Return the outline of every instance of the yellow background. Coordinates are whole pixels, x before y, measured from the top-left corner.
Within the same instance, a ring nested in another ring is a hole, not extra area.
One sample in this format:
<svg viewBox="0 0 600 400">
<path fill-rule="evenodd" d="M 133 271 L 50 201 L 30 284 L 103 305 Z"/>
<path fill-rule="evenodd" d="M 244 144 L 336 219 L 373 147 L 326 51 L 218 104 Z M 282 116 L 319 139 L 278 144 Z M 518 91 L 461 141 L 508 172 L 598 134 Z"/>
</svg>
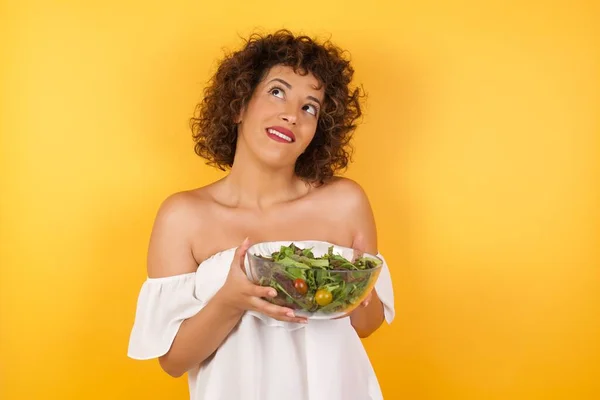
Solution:
<svg viewBox="0 0 600 400">
<path fill-rule="evenodd" d="M 378 221 L 380 249 L 391 265 L 396 293 L 397 320 L 365 341 L 387 399 L 485 400 L 496 399 L 600 399 L 600 220 L 599 205 L 600 7 L 592 1 L 475 1 L 461 0 L 385 3 L 378 1 L 301 2 L 261 1 L 178 2 L 112 1 L 4 1 L 0 7 L 1 167 L 0 226 L 0 399 L 184 399 L 187 395 L 187 379 L 173 379 L 162 373 L 156 361 L 142 362 L 126 359 L 127 344 L 139 287 L 145 276 L 145 254 L 152 221 L 159 203 L 172 192 L 202 185 L 222 176 L 194 156 L 187 121 L 222 50 L 234 47 L 254 28 L 286 28 L 331 38 L 351 52 L 359 81 L 369 93 L 365 121 L 357 133 L 355 162 L 346 175 L 358 180 L 368 192 Z"/>
</svg>

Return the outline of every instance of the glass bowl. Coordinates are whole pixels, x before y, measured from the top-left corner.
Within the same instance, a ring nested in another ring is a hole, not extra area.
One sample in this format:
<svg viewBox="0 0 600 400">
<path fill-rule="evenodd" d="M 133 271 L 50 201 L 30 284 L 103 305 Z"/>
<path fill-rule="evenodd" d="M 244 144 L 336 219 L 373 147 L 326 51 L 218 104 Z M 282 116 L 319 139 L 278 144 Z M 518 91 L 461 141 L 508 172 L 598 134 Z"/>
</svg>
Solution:
<svg viewBox="0 0 600 400">
<path fill-rule="evenodd" d="M 268 302 L 293 309 L 296 315 L 312 319 L 332 319 L 346 315 L 358 307 L 374 287 L 382 268 L 383 260 L 375 255 L 321 241 L 275 241 L 254 244 L 247 250 L 245 263 L 247 277 L 257 285 L 274 287 L 278 293 L 275 298 L 265 298 Z"/>
</svg>

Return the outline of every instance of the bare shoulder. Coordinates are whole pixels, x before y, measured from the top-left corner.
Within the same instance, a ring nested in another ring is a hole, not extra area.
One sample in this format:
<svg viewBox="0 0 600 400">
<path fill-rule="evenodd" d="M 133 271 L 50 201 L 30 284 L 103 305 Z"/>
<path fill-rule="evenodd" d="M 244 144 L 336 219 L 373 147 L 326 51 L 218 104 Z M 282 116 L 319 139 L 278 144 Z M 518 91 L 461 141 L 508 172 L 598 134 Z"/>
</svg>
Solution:
<svg viewBox="0 0 600 400">
<path fill-rule="evenodd" d="M 192 191 L 182 191 L 170 195 L 163 200 L 158 209 L 156 217 L 156 223 L 162 225 L 182 222 L 197 210 L 199 201 L 198 196 Z"/>
<path fill-rule="evenodd" d="M 357 182 L 349 178 L 336 176 L 329 182 L 324 185 L 320 190 L 322 191 L 322 195 L 334 201 L 339 201 L 339 206 L 358 207 L 366 207 L 370 209 L 369 199 L 363 187 Z"/>
<path fill-rule="evenodd" d="M 192 254 L 192 241 L 197 231 L 202 229 L 210 202 L 203 188 L 178 192 L 170 195 L 163 200 L 158 209 L 154 222 L 150 238 L 148 251 L 147 268 L 149 277 L 162 277 L 194 272 L 198 266 Z"/>
<path fill-rule="evenodd" d="M 348 227 L 351 231 L 354 247 L 360 247 L 363 251 L 372 252 L 377 252 L 377 238 L 376 225 L 372 208 L 367 194 L 363 187 L 357 182 L 351 179 L 343 177 L 336 177 L 320 189 L 322 195 L 330 206 L 327 212 L 338 214 L 340 219 L 343 219 L 349 222 Z"/>
</svg>

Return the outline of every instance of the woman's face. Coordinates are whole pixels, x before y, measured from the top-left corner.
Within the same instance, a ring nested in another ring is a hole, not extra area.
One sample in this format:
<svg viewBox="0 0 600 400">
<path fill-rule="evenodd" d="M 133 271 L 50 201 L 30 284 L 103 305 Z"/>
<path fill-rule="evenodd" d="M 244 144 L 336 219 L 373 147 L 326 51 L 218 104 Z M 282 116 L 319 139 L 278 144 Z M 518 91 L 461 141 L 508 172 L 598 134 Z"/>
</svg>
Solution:
<svg viewBox="0 0 600 400">
<path fill-rule="evenodd" d="M 303 76 L 295 73 L 291 67 L 277 65 L 270 69 L 262 81 L 258 84 L 252 97 L 240 116 L 238 128 L 239 139 L 237 151 L 240 151 L 242 146 L 246 147 L 254 156 L 271 167 L 278 168 L 295 165 L 296 160 L 305 150 L 312 140 L 315 134 L 321 106 L 324 100 L 324 88 L 319 88 L 319 81 L 311 74 Z"/>
</svg>

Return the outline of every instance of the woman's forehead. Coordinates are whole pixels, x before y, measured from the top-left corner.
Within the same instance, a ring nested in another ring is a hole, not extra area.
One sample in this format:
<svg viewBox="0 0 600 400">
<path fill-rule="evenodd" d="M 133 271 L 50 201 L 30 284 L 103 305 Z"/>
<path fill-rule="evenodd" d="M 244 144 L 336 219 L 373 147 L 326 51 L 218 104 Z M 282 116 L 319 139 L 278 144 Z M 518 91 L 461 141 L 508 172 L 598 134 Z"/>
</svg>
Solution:
<svg viewBox="0 0 600 400">
<path fill-rule="evenodd" d="M 276 65 L 270 69 L 263 80 L 266 83 L 278 78 L 286 82 L 294 89 L 298 88 L 307 89 L 318 91 L 322 90 L 320 83 L 312 73 L 302 74 L 294 71 L 293 67 L 281 65 Z"/>
</svg>

